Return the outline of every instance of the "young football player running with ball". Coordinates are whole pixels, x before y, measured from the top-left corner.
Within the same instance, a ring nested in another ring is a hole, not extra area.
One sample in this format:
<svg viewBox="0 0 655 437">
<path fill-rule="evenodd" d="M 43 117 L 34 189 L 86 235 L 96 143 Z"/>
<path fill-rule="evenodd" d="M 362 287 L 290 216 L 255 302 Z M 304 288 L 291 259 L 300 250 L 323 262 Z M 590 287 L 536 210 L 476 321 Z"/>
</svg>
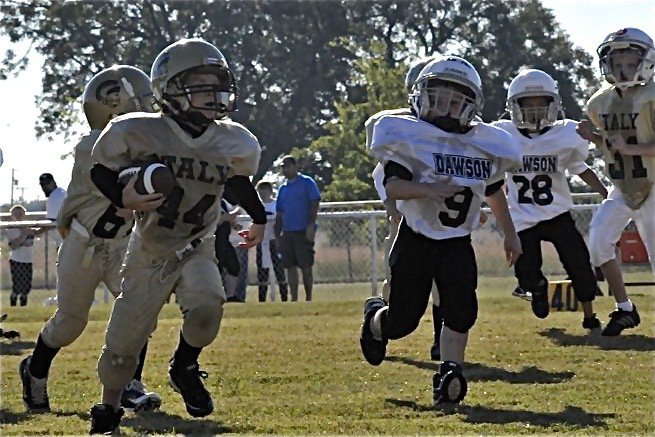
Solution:
<svg viewBox="0 0 655 437">
<path fill-rule="evenodd" d="M 520 288 L 531 292 L 532 296 L 531 304 L 533 312 L 540 319 L 549 315 L 548 282 L 542 271 L 541 241 L 547 241 L 553 244 L 564 267 L 571 280 L 576 298 L 580 301 L 584 312 L 583 327 L 587 329 L 600 329 L 600 322 L 594 314 L 592 302 L 595 297 L 597 286 L 587 247 L 570 213 L 573 204 L 566 174 L 577 175 L 605 198 L 607 191 L 596 175 L 585 163 L 588 153 L 589 143 L 576 134 L 577 123 L 569 119 L 558 120 L 562 108 L 558 85 L 546 72 L 534 69 L 527 69 L 520 72 L 510 83 L 507 96 L 507 108 L 512 120 L 499 120 L 493 124 L 508 132 L 520 144 L 523 157 L 521 166 L 507 174 L 507 195 L 511 216 L 520 238 L 523 252 L 514 267 Z"/>
<path fill-rule="evenodd" d="M 610 320 L 602 332 L 605 336 L 618 336 L 624 329 L 637 327 L 640 323 L 640 317 L 636 307 L 628 298 L 619 264 L 615 258 L 615 246 L 626 225 L 633 220 L 646 247 L 651 265 L 655 272 L 655 190 L 653 186 L 655 179 L 655 84 L 653 77 L 655 66 L 655 49 L 652 38 L 637 28 L 625 28 L 609 34 L 597 49 L 601 71 L 607 83 L 588 100 L 587 109 L 590 120 L 581 121 L 577 132 L 585 139 L 593 142 L 603 154 L 606 164 L 606 171 L 615 187 L 595 213 L 591 223 L 589 242 L 592 262 L 601 269 L 616 300 L 616 310 L 610 314 Z"/>
<path fill-rule="evenodd" d="M 130 238 L 122 272 L 121 294 L 115 302 L 107 328 L 104 346 L 98 362 L 98 374 L 103 387 L 101 403 L 91 409 L 92 433 L 117 432 L 121 418 L 120 391 L 133 373 L 138 361 L 139 351 L 155 326 L 158 314 L 174 289 L 183 317 L 178 346 L 170 362 L 169 375 L 171 386 L 182 395 L 188 413 L 195 417 L 208 416 L 213 410 L 213 401 L 202 381 L 208 374 L 199 368 L 198 359 L 202 349 L 213 341 L 219 332 L 225 298 L 214 252 L 214 233 L 219 216 L 219 205 L 225 184 L 229 185 L 254 223 L 244 234 L 246 248 L 261 242 L 266 222 L 265 210 L 249 178 L 257 169 L 260 153 L 258 141 L 246 128 L 228 118 L 228 114 L 235 110 L 236 88 L 234 77 L 222 53 L 214 45 L 199 39 L 177 41 L 163 50 L 153 62 L 151 79 L 154 97 L 162 107 L 162 113 L 130 115 L 115 118 L 96 141 L 92 154 L 97 163 L 92 170 L 93 181 L 117 207 L 138 211 L 136 227 Z M 140 195 L 134 188 L 135 176 L 124 187 L 116 180 L 120 169 L 153 159 L 165 163 L 175 175 L 177 185 L 166 199 L 159 193 Z"/>
<path fill-rule="evenodd" d="M 57 219 L 57 227 L 64 238 L 58 254 L 57 271 L 57 310 L 42 328 L 33 353 L 21 361 L 20 368 L 24 404 L 29 412 L 45 412 L 50 410 L 47 388 L 48 373 L 52 362 L 61 349 L 69 345 L 81 335 L 87 324 L 90 308 L 94 300 L 96 288 L 102 281 L 114 296 L 118 296 L 120 289 L 120 268 L 134 220 L 132 211 L 112 204 L 93 184 L 90 173 L 92 167 L 91 150 L 102 129 L 116 116 L 137 111 L 152 112 L 152 94 L 149 77 L 139 69 L 130 66 L 118 65 L 101 71 L 92 78 L 86 86 L 82 105 L 92 131 L 84 136 L 75 148 L 75 158 L 68 193 Z M 136 411 L 157 410 L 161 402 L 159 395 L 145 390 L 141 377 L 147 346 L 145 341 L 138 357 L 138 366 L 123 391 L 121 403 L 124 408 Z"/>
<path fill-rule="evenodd" d="M 476 70 L 468 61 L 456 56 L 448 56 L 431 61 L 421 72 L 413 87 L 412 104 L 416 115 L 384 115 L 373 126 L 371 152 L 384 166 L 384 184 L 388 198 L 395 199 L 403 218 L 390 255 L 391 278 L 389 302 L 379 297 L 369 298 L 365 304 L 360 343 L 364 357 L 371 365 L 379 365 L 384 359 L 388 340 L 403 338 L 416 329 L 428 303 L 433 281 L 437 284 L 444 321 L 440 343 L 442 363 L 433 380 L 434 404 L 438 405 L 462 401 L 466 393 L 466 382 L 461 369 L 469 331 L 477 319 L 477 267 L 470 234 L 479 222 L 481 202 L 485 197 L 505 235 L 504 245 L 507 259 L 511 266 L 521 253 L 520 241 L 512 224 L 502 187 L 505 171 L 520 165 L 520 150 L 512 137 L 503 130 L 473 120 L 483 103 L 481 80 Z"/>
</svg>

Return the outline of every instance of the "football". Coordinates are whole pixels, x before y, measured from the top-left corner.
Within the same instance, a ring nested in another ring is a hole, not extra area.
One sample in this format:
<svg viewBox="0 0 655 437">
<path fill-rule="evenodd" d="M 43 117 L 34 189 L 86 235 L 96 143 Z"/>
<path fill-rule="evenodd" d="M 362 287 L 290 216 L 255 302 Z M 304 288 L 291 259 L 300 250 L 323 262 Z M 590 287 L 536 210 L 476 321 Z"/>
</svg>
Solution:
<svg viewBox="0 0 655 437">
<path fill-rule="evenodd" d="M 159 193 L 163 194 L 166 199 L 170 195 L 176 184 L 175 178 L 173 172 L 163 163 L 156 162 L 144 165 L 140 167 L 132 167 L 122 170 L 119 175 L 119 181 L 125 185 L 136 173 L 137 177 L 134 187 L 138 194 L 150 194 Z"/>
</svg>

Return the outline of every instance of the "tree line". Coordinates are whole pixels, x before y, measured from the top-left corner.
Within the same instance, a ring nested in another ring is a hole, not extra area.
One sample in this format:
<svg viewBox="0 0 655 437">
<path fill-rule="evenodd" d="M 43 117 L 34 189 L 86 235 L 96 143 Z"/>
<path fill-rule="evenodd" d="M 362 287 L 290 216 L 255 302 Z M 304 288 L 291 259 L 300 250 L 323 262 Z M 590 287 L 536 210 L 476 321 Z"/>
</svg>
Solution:
<svg viewBox="0 0 655 437">
<path fill-rule="evenodd" d="M 580 118 L 585 97 L 597 83 L 591 56 L 573 44 L 552 15 L 538 0 L 434 0 L 378 1 L 357 0 L 297 1 L 286 0 L 222 1 L 139 0 L 135 1 L 63 2 L 56 0 L 4 0 L 0 5 L 0 32 L 15 42 L 27 40 L 44 58 L 42 92 L 37 98 L 42 113 L 35 126 L 38 136 L 67 133 L 80 117 L 79 102 L 86 82 L 100 70 L 114 64 L 130 64 L 149 72 L 156 53 L 181 37 L 201 37 L 215 44 L 225 55 L 238 81 L 238 110 L 232 118 L 246 125 L 259 139 L 263 149 L 259 177 L 269 169 L 277 157 L 293 150 L 309 173 L 316 176 L 327 200 L 355 200 L 375 198 L 369 177 L 374 163 L 365 151 L 363 122 L 378 110 L 407 105 L 403 81 L 409 62 L 421 56 L 443 53 L 462 55 L 474 64 L 482 77 L 485 99 L 483 118 L 491 121 L 504 112 L 506 86 L 519 69 L 527 66 L 541 69 L 552 75 L 559 83 L 565 109 L 570 118 Z M 10 75 L 23 68 L 28 60 L 9 49 L 0 66 L 0 77 Z"/>
</svg>

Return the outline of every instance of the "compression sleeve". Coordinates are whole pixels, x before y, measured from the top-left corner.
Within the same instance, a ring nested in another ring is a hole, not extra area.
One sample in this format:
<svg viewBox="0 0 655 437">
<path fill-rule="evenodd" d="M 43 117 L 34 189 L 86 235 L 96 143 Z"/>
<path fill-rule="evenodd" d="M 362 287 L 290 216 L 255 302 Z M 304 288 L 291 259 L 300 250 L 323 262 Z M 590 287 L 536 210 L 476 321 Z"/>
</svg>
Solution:
<svg viewBox="0 0 655 437">
<path fill-rule="evenodd" d="M 248 176 L 236 175 L 227 180 L 225 189 L 237 200 L 238 205 L 240 205 L 252 219 L 254 224 L 267 224 L 267 219 L 265 209 L 257 193 Z"/>
<path fill-rule="evenodd" d="M 91 179 L 98 189 L 115 205 L 120 208 L 124 208 L 122 201 L 122 193 L 124 185 L 118 182 L 118 177 L 119 173 L 110 169 L 102 164 L 96 163 L 91 170 Z"/>
</svg>

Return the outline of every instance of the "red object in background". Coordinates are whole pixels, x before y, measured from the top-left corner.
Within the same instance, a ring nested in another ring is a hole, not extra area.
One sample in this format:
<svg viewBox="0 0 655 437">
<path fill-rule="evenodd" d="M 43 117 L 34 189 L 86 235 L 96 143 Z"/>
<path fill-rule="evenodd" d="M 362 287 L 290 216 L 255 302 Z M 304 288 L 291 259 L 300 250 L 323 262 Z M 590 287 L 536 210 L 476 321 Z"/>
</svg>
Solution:
<svg viewBox="0 0 655 437">
<path fill-rule="evenodd" d="M 644 244 L 637 231 L 627 230 L 622 233 L 620 240 L 621 261 L 624 263 L 648 263 L 648 255 Z"/>
</svg>

